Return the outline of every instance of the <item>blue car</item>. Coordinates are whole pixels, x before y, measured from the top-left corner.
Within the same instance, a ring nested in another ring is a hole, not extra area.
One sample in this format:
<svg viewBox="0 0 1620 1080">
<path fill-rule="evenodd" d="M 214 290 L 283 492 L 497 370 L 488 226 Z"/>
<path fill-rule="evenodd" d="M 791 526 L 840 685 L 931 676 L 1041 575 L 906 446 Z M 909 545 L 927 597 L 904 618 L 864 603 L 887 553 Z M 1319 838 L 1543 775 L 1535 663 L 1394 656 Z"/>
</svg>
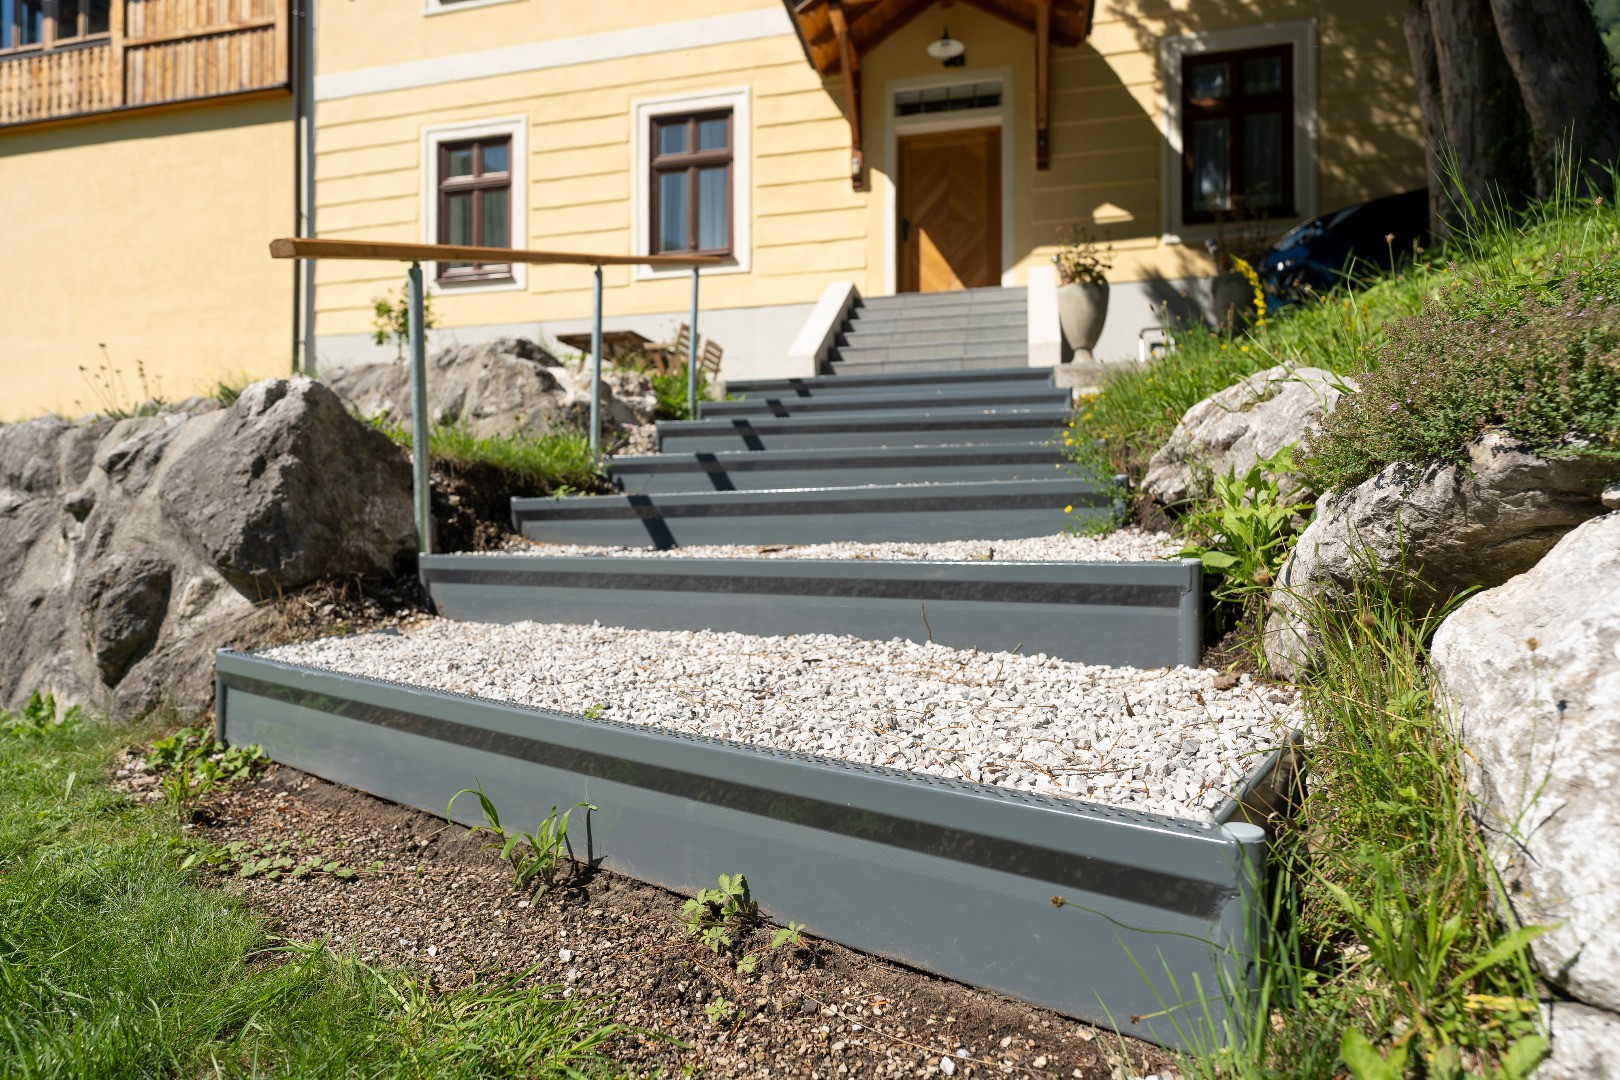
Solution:
<svg viewBox="0 0 1620 1080">
<path fill-rule="evenodd" d="M 1268 297 L 1268 306 L 1275 308 L 1297 302 L 1309 293 L 1325 293 L 1344 281 L 1347 274 L 1357 278 L 1379 270 L 1386 271 L 1413 254 L 1414 246 L 1428 243 L 1428 189 L 1418 189 L 1349 206 L 1301 223 L 1284 234 L 1262 257 L 1258 269 Z"/>
</svg>

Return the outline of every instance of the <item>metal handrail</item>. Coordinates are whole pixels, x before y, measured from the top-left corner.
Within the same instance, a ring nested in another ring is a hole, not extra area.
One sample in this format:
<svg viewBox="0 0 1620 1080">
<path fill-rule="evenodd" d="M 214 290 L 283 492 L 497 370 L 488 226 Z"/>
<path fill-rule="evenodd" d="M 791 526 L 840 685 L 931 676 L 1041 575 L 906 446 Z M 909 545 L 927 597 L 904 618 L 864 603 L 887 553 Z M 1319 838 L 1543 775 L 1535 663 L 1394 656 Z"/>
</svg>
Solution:
<svg viewBox="0 0 1620 1080">
<path fill-rule="evenodd" d="M 702 267 L 722 265 L 723 259 L 714 256 L 665 254 L 633 256 L 554 252 L 477 246 L 311 238 L 280 238 L 270 242 L 270 256 L 280 259 L 323 259 L 409 262 L 407 297 L 410 346 L 413 458 L 413 499 L 420 554 L 431 554 L 434 548 L 430 504 L 428 429 L 426 387 L 423 261 L 491 263 L 520 263 L 536 265 L 585 265 L 594 267 L 591 394 L 589 438 L 593 464 L 600 461 L 602 339 L 603 335 L 603 265 L 645 265 L 657 267 L 690 267 L 692 271 L 691 331 L 687 352 L 688 412 L 696 414 L 696 377 L 699 336 L 697 330 L 699 272 Z"/>
</svg>

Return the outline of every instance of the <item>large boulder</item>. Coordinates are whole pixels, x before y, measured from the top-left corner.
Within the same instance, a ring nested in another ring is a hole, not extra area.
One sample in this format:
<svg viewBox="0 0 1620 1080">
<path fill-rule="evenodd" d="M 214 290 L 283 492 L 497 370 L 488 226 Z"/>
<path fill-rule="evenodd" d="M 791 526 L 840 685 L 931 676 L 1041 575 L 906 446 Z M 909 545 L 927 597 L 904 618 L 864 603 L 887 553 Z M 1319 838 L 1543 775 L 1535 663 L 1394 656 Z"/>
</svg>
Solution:
<svg viewBox="0 0 1620 1080">
<path fill-rule="evenodd" d="M 590 372 L 583 367 L 565 365 L 532 340 L 518 338 L 502 338 L 475 345 L 455 346 L 434 354 L 427 362 L 428 406 L 432 422 L 463 424 L 476 436 L 542 434 L 560 426 L 581 426 L 588 420 L 590 404 Z M 330 384 L 355 412 L 406 427 L 411 423 L 409 364 L 399 361 L 348 367 L 331 376 Z M 602 387 L 602 413 L 609 423 L 621 425 L 644 424 L 652 421 L 657 402 L 647 375 L 605 368 Z"/>
<path fill-rule="evenodd" d="M 1348 384 L 1343 378 L 1321 368 L 1280 365 L 1256 373 L 1192 406 L 1185 414 L 1164 446 L 1152 458 L 1141 485 L 1144 491 L 1164 505 L 1176 505 L 1207 492 L 1211 476 L 1245 472 L 1258 460 L 1272 457 L 1285 446 L 1296 445 L 1316 429 L 1322 417 L 1334 409 Z M 1298 478 L 1286 473 L 1277 478 L 1285 493 L 1298 490 Z"/>
<path fill-rule="evenodd" d="M 1620 1015 L 1590 1008 L 1573 1002 L 1560 1001 L 1548 1004 L 1544 1021 L 1550 1040 L 1549 1053 L 1534 1072 L 1535 1080 L 1613 1080 L 1620 1075 Z"/>
<path fill-rule="evenodd" d="M 1543 977 L 1576 999 L 1596 1008 L 1620 1013 L 1620 514 L 1608 514 L 1571 531 L 1532 569 L 1463 603 L 1437 630 L 1431 653 L 1433 670 L 1468 752 L 1469 783 L 1510 903 L 1523 923 L 1552 927 L 1531 945 Z"/>
<path fill-rule="evenodd" d="M 0 707 L 16 707 L 36 689 L 52 691 L 60 702 L 133 714 L 163 704 L 194 712 L 208 708 L 213 690 L 211 655 L 216 647 L 253 647 L 283 632 L 279 608 L 255 603 L 269 590 L 292 588 L 318 574 L 392 573 L 414 550 L 409 470 L 403 454 L 378 433 L 348 415 L 335 395 L 308 380 L 273 380 L 250 387 L 231 408 L 210 410 L 206 401 L 160 415 L 73 423 L 52 419 L 0 426 L 0 642 Z"/>
<path fill-rule="evenodd" d="M 1494 587 L 1529 569 L 1573 528 L 1606 511 L 1601 500 L 1604 476 L 1615 472 L 1615 464 L 1574 458 L 1550 459 L 1536 455 L 1503 434 L 1490 432 L 1471 443 L 1465 464 L 1393 465 L 1353 488 L 1320 499 L 1316 519 L 1306 528 L 1278 575 L 1271 597 L 1265 640 L 1266 655 L 1274 674 L 1299 679 L 1314 661 L 1316 644 L 1305 615 L 1316 596 L 1345 593 L 1359 574 L 1370 571 L 1389 573 L 1402 567 L 1419 575 L 1423 584 L 1413 601 L 1425 605 L 1445 602 L 1470 587 Z"/>
<path fill-rule="evenodd" d="M 381 433 L 354 420 L 331 389 L 306 378 L 263 381 L 247 388 L 229 409 L 191 422 L 212 425 L 166 472 L 158 488 L 163 511 L 193 546 L 236 588 L 251 596 L 268 597 L 326 577 L 391 575 L 399 571 L 414 541 L 410 467 L 397 448 Z"/>
</svg>

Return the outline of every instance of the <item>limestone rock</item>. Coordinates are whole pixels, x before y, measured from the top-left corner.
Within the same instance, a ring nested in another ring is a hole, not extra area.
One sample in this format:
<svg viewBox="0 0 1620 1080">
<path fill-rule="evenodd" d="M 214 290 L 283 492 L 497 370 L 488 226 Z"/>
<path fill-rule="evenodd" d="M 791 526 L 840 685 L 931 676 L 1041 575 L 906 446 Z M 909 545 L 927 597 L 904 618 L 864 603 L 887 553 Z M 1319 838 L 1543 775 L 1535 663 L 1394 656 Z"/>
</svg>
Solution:
<svg viewBox="0 0 1620 1080">
<path fill-rule="evenodd" d="M 1210 475 L 1243 474 L 1260 458 L 1269 458 L 1285 446 L 1300 443 L 1338 403 L 1347 381 L 1321 368 L 1281 365 L 1256 373 L 1192 406 L 1185 414 L 1165 445 L 1152 457 L 1141 488 L 1165 506 L 1186 501 L 1206 490 Z M 1297 479 L 1285 476 L 1280 482 L 1285 492 L 1297 489 Z"/>
<path fill-rule="evenodd" d="M 1437 631 L 1431 655 L 1436 678 L 1451 706 L 1469 756 L 1470 782 L 1515 914 L 1526 924 L 1557 926 L 1531 944 L 1543 975 L 1582 1003 L 1620 1012 L 1620 711 L 1620 514 L 1608 514 L 1571 531 L 1532 569 L 1465 602 Z"/>
<path fill-rule="evenodd" d="M 390 575 L 401 569 L 415 545 L 409 463 L 385 436 L 352 418 L 332 390 L 307 378 L 262 381 L 247 388 L 230 408 L 189 420 L 207 433 L 189 444 L 163 475 L 158 491 L 164 512 L 188 540 L 233 586 L 251 596 L 264 597 L 330 576 Z"/>
<path fill-rule="evenodd" d="M 1620 1016 L 1569 1002 L 1555 1002 L 1546 1007 L 1545 1024 L 1551 1039 L 1548 1054 L 1533 1075 L 1536 1080 L 1613 1080 L 1620 1075 Z"/>
<path fill-rule="evenodd" d="M 171 568 L 160 560 L 122 550 L 108 557 L 88 575 L 83 604 L 92 654 L 104 684 L 114 686 L 154 642 L 164 619 L 171 586 Z"/>
<path fill-rule="evenodd" d="M 475 436 L 525 433 L 538 435 L 563 425 L 584 425 L 589 415 L 590 374 L 587 368 L 566 366 L 533 341 L 520 338 L 503 338 L 476 345 L 451 347 L 430 356 L 427 366 L 429 412 L 434 423 L 464 423 Z M 330 385 L 357 413 L 407 427 L 411 423 L 409 368 L 403 361 L 350 367 L 331 375 Z M 616 426 L 651 421 L 657 403 L 649 379 L 643 374 L 605 369 L 602 390 L 603 417 Z"/>
<path fill-rule="evenodd" d="M 1600 498 L 1604 477 L 1615 472 L 1615 464 L 1571 459 L 1554 460 L 1536 456 L 1504 435 L 1492 431 L 1471 443 L 1466 464 L 1392 465 L 1356 487 L 1320 499 L 1316 519 L 1307 527 L 1280 571 L 1270 599 L 1265 648 L 1272 671 L 1285 678 L 1298 678 L 1314 660 L 1315 646 L 1303 615 L 1312 596 L 1347 590 L 1367 560 L 1384 572 L 1403 564 L 1420 575 L 1428 590 L 1422 601 L 1442 602 L 1473 586 L 1493 587 L 1529 569 L 1570 530 L 1605 511 Z"/>
</svg>

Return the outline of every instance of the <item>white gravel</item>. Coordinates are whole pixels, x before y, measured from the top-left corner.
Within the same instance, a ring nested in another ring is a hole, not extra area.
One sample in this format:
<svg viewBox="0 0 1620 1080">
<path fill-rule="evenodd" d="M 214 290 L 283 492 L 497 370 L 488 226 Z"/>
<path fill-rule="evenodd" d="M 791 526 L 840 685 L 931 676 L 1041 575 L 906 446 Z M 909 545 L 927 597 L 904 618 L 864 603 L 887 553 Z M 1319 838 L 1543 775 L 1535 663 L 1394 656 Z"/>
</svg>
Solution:
<svg viewBox="0 0 1620 1080">
<path fill-rule="evenodd" d="M 1216 671 L 1184 668 L 1146 670 L 1085 665 L 1037 656 L 973 652 L 905 641 L 873 642 L 831 635 L 761 637 L 705 631 L 658 631 L 529 623 L 502 626 L 433 620 L 401 635 L 367 634 L 279 647 L 262 654 L 273 659 L 511 703 L 832 757 L 1204 820 L 1298 721 L 1294 693 L 1242 679 L 1229 689 L 1215 690 Z"/>
<path fill-rule="evenodd" d="M 552 544 L 516 539 L 501 553 L 552 556 L 597 556 L 620 557 L 825 559 L 1050 562 L 1133 562 L 1156 561 L 1175 556 L 1183 544 L 1167 532 L 1147 532 L 1131 526 L 1100 536 L 1056 535 L 1005 540 L 971 540 L 924 543 L 896 542 L 842 542 L 808 545 L 703 545 L 661 550 L 609 546 Z"/>
</svg>

